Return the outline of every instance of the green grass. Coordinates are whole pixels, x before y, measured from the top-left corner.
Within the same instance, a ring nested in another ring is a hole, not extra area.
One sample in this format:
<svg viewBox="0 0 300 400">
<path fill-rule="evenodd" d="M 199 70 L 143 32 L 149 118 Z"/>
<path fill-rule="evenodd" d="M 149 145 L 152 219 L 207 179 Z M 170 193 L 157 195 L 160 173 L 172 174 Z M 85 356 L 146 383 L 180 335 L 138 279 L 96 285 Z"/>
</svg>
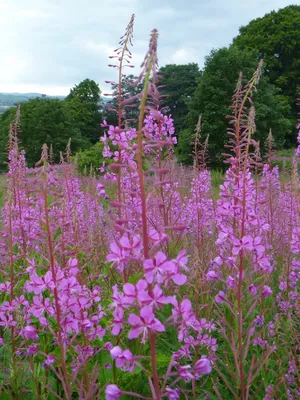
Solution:
<svg viewBox="0 0 300 400">
<path fill-rule="evenodd" d="M 291 148 L 293 149 L 285 149 L 279 150 L 275 152 L 275 158 L 276 156 L 281 157 L 293 157 L 295 154 L 295 148 Z"/>
<path fill-rule="evenodd" d="M 211 178 L 212 186 L 215 187 L 220 188 L 218 187 L 222 184 L 224 176 L 224 172 L 220 170 L 212 170 L 211 173 Z"/>
</svg>

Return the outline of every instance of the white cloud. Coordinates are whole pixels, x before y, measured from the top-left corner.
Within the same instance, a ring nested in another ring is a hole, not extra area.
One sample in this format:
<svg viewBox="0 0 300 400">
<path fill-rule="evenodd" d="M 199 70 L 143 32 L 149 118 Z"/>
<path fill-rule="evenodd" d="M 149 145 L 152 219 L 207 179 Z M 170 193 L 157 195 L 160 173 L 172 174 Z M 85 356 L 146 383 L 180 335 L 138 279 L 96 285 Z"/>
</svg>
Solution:
<svg viewBox="0 0 300 400">
<path fill-rule="evenodd" d="M 147 50 L 150 31 L 156 27 L 159 32 L 159 54 L 160 64 L 196 62 L 203 66 L 204 59 L 211 49 L 228 45 L 237 34 L 240 26 L 248 23 L 251 19 L 263 16 L 266 12 L 289 5 L 290 0 L 254 0 L 246 2 L 241 0 L 233 0 L 229 3 L 222 0 L 191 0 L 187 2 L 180 0 L 111 0 L 104 1 L 93 0 L 0 0 L 0 51 L 1 57 L 0 80 L 0 91 L 36 91 L 52 94 L 57 90 L 57 94 L 68 93 L 70 87 L 86 78 L 95 79 L 106 92 L 104 80 L 115 80 L 115 71 L 106 65 L 110 63 L 108 56 L 117 46 L 119 38 L 123 33 L 132 13 L 136 14 L 133 55 L 133 64 L 139 66 Z"/>
<path fill-rule="evenodd" d="M 172 63 L 179 64 L 183 64 L 191 62 L 196 62 L 198 61 L 198 57 L 197 50 L 193 48 L 181 48 L 183 49 L 178 49 L 171 57 L 171 59 Z"/>
</svg>

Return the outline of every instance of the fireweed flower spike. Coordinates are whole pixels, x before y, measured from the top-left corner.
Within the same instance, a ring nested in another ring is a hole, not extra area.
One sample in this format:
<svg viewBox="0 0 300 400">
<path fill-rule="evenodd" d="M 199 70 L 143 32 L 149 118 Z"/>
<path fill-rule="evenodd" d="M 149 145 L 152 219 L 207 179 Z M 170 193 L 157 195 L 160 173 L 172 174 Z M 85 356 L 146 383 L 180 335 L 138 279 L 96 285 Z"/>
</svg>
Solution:
<svg viewBox="0 0 300 400">
<path fill-rule="evenodd" d="M 110 250 L 105 260 L 123 276 L 123 288 L 114 287 L 113 302 L 112 331 L 113 335 L 120 335 L 128 329 L 128 340 L 138 340 L 143 344 L 149 343 L 151 352 L 151 377 L 150 388 L 153 398 L 160 398 L 163 390 L 162 381 L 157 372 L 157 360 L 156 337 L 163 334 L 170 325 L 180 326 L 182 340 L 193 332 L 195 336 L 201 323 L 197 319 L 191 307 L 188 316 L 184 323 L 178 319 L 165 317 L 162 321 L 158 315 L 167 306 L 177 306 L 176 296 L 168 294 L 168 288 L 185 285 L 188 260 L 185 250 L 180 250 L 175 258 L 170 258 L 160 247 L 169 247 L 169 237 L 164 230 L 171 229 L 171 234 L 180 236 L 185 227 L 176 215 L 174 226 L 170 224 L 171 220 L 152 213 L 155 208 L 147 197 L 144 183 L 148 173 L 142 167 L 144 158 L 154 159 L 153 168 L 149 167 L 149 173 L 154 174 L 161 189 L 157 194 L 165 209 L 168 201 L 180 206 L 180 195 L 170 185 L 170 180 L 166 179 L 170 169 L 164 167 L 164 153 L 169 158 L 170 150 L 176 142 L 172 119 L 159 111 L 159 93 L 156 86 L 157 78 L 157 32 L 155 29 L 151 35 L 149 49 L 142 65 L 142 72 L 138 79 L 144 79 L 144 88 L 141 95 L 139 125 L 137 130 L 109 126 L 104 139 L 105 146 L 103 156 L 120 162 L 114 166 L 123 170 L 120 182 L 124 198 L 128 200 L 122 208 L 123 218 L 117 218 L 115 228 L 117 233 L 110 246 Z M 111 356 L 115 359 L 116 367 L 124 370 L 132 370 L 139 355 L 135 355 L 128 349 L 123 351 L 120 346 L 115 346 L 111 351 Z M 184 379 L 180 366 L 171 372 L 174 366 L 171 361 L 165 377 L 166 381 Z M 142 278 L 134 284 L 127 282 L 130 276 L 130 271 L 136 263 L 142 266 Z M 193 338 L 188 346 L 190 358 L 200 344 Z M 211 338 L 207 334 L 207 341 L 201 341 L 201 345 L 210 348 Z M 116 155 L 111 149 L 117 145 L 122 150 Z M 148 221 L 148 217 L 154 222 L 152 226 Z M 135 207 L 128 207 L 130 201 Z M 207 329 L 205 324 L 202 329 Z"/>
</svg>

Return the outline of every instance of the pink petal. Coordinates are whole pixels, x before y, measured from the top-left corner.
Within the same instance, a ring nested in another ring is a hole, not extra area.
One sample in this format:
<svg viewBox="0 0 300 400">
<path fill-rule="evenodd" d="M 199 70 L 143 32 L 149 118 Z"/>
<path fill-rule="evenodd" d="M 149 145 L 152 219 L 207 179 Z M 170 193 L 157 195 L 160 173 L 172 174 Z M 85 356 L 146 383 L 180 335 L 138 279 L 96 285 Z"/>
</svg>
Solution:
<svg viewBox="0 0 300 400">
<path fill-rule="evenodd" d="M 128 334 L 128 339 L 134 339 L 138 337 L 143 332 L 144 328 L 145 327 L 139 326 L 136 327 L 131 329 Z"/>
<path fill-rule="evenodd" d="M 180 286 L 185 284 L 187 280 L 187 279 L 186 275 L 182 274 L 177 274 L 172 276 L 172 280 L 178 285 Z"/>
<path fill-rule="evenodd" d="M 151 329 L 158 332 L 163 332 L 165 331 L 165 327 L 163 325 L 158 319 L 154 319 L 153 323 L 151 323 Z"/>
<path fill-rule="evenodd" d="M 154 319 L 154 315 L 152 307 L 143 307 L 140 312 L 141 317 L 148 321 L 152 321 L 150 320 Z"/>
<path fill-rule="evenodd" d="M 130 314 L 128 318 L 128 323 L 133 326 L 138 325 L 142 324 L 141 323 L 141 321 L 140 317 L 134 314 Z"/>
</svg>

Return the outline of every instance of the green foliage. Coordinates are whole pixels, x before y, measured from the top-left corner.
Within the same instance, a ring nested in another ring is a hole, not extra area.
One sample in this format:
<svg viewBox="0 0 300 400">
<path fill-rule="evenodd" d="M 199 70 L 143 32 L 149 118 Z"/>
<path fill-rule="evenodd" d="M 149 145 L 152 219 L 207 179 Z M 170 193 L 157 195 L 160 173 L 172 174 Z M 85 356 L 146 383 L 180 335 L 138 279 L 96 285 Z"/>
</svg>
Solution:
<svg viewBox="0 0 300 400">
<path fill-rule="evenodd" d="M 93 144 L 97 142 L 102 133 L 100 125 L 103 119 L 101 111 L 102 107 L 101 97 L 100 96 L 101 92 L 97 83 L 92 80 L 86 79 L 72 88 L 69 95 L 66 98 L 65 103 L 71 112 L 77 128 L 79 129 L 82 137 Z"/>
<path fill-rule="evenodd" d="M 292 157 L 280 157 L 276 158 L 275 156 L 275 158 L 272 162 L 273 167 L 278 165 L 280 172 L 291 172 L 293 168 L 293 161 Z M 300 169 L 300 164 L 298 160 L 297 161 L 297 166 L 299 172 Z"/>
<path fill-rule="evenodd" d="M 10 125 L 15 116 L 16 112 L 16 108 L 9 108 L 5 113 L 1 114 L 0 115 L 0 171 L 2 171 L 6 170 L 7 156 L 7 149 L 9 133 Z"/>
<path fill-rule="evenodd" d="M 292 5 L 267 14 L 263 18 L 258 18 L 252 21 L 246 26 L 240 28 L 240 33 L 234 40 L 233 44 L 241 49 L 251 49 L 255 51 L 256 56 L 263 59 L 267 66 L 266 73 L 271 83 L 275 85 L 282 90 L 282 95 L 289 97 L 289 102 L 293 107 L 296 114 L 295 102 L 297 97 L 297 91 L 300 85 L 300 21 L 300 6 Z"/>
<path fill-rule="evenodd" d="M 20 140 L 22 145 L 26 151 L 28 164 L 31 166 L 39 160 L 43 143 L 52 144 L 55 161 L 59 161 L 59 152 L 64 150 L 70 137 L 72 138 L 71 149 L 75 151 L 88 145 L 87 141 L 83 138 L 66 103 L 55 99 L 43 99 L 37 98 L 23 104 L 21 108 L 21 131 Z"/>
<path fill-rule="evenodd" d="M 73 153 L 81 149 L 83 150 L 87 148 L 92 144 L 97 142 L 102 133 L 100 125 L 102 121 L 102 117 L 100 96 L 101 92 L 98 85 L 92 80 L 86 79 L 72 89 L 65 101 L 44 96 L 28 100 L 21 105 L 21 132 L 19 138 L 21 145 L 26 150 L 28 166 L 32 166 L 39 160 L 41 152 L 41 148 L 44 143 L 52 144 L 55 160 L 53 161 L 59 161 L 59 152 L 65 150 L 69 138 L 72 138 L 71 149 Z M 2 114 L 0 114 L 0 167 L 3 171 L 6 167 L 5 163 L 7 158 L 5 153 L 8 141 L 9 127 L 16 113 L 16 108 L 12 107 Z"/>
<path fill-rule="evenodd" d="M 193 130 L 187 128 L 180 131 L 178 143 L 177 147 L 175 148 L 176 154 L 181 163 L 187 165 L 192 163 L 192 152 Z"/>
<path fill-rule="evenodd" d="M 186 125 L 186 117 L 188 110 L 187 102 L 193 95 L 197 86 L 197 80 L 200 76 L 199 66 L 195 63 L 189 63 L 191 64 L 181 65 L 170 64 L 160 68 L 159 74 L 163 77 L 160 80 L 160 85 L 162 85 L 161 94 L 168 96 L 162 100 L 162 107 L 167 107 L 174 120 L 175 128 L 177 132 Z"/>
<path fill-rule="evenodd" d="M 122 100 L 124 100 L 136 96 L 141 93 L 143 87 L 142 83 L 136 84 L 133 83 L 139 78 L 131 74 L 122 78 L 122 83 L 121 96 Z M 125 111 L 127 113 L 122 116 L 124 117 L 126 116 L 127 126 L 136 127 L 139 114 L 139 98 L 129 106 L 125 106 Z M 113 95 L 113 100 L 109 101 L 109 105 L 116 110 L 118 110 L 119 102 L 119 85 L 112 85 Z M 117 113 L 109 112 L 105 118 L 109 124 L 117 126 L 118 122 Z M 135 104 L 135 107 L 130 106 Z"/>
<path fill-rule="evenodd" d="M 76 156 L 77 160 L 77 165 L 80 173 L 84 173 L 89 172 L 91 168 L 94 170 L 99 169 L 102 163 L 103 163 L 104 159 L 102 155 L 103 147 L 104 147 L 103 142 L 98 142 L 93 146 L 83 151 L 79 151 Z"/>
<path fill-rule="evenodd" d="M 211 165 L 215 167 L 222 164 L 222 154 L 227 138 L 228 121 L 225 117 L 230 114 L 230 106 L 232 102 L 232 97 L 240 71 L 243 71 L 243 85 L 249 80 L 257 67 L 257 58 L 253 52 L 243 51 L 235 47 L 230 47 L 212 51 L 206 59 L 205 67 L 199 79 L 195 94 L 189 103 L 188 126 L 188 132 L 185 130 L 179 133 L 179 159 L 186 164 L 192 162 L 192 147 L 187 148 L 192 141 L 192 137 L 199 114 L 202 114 L 202 127 L 201 136 L 206 137 L 209 133 L 209 148 L 212 161 Z M 293 127 L 293 123 L 290 118 L 290 108 L 285 98 L 279 94 L 276 88 L 268 82 L 267 78 L 263 77 L 258 87 L 258 92 L 253 97 L 256 110 L 256 117 L 257 131 L 255 135 L 256 140 L 264 141 L 271 127 L 273 135 L 279 146 L 283 146 L 286 135 L 290 133 Z"/>
<path fill-rule="evenodd" d="M 38 98 L 29 100 L 29 101 L 21 105 L 21 131 L 19 138 L 21 145 L 26 151 L 28 165 L 33 166 L 40 158 L 41 150 L 43 143 L 52 144 L 54 153 L 55 161 L 59 161 L 59 152 L 65 150 L 69 137 L 73 138 L 71 146 L 73 152 L 89 144 L 82 138 L 80 132 L 75 123 L 70 111 L 64 102 L 57 99 Z M 8 140 L 9 126 L 16 113 L 16 108 L 12 108 L 2 115 L 0 122 L 0 136 L 1 154 L 4 160 L 3 156 Z"/>
</svg>

